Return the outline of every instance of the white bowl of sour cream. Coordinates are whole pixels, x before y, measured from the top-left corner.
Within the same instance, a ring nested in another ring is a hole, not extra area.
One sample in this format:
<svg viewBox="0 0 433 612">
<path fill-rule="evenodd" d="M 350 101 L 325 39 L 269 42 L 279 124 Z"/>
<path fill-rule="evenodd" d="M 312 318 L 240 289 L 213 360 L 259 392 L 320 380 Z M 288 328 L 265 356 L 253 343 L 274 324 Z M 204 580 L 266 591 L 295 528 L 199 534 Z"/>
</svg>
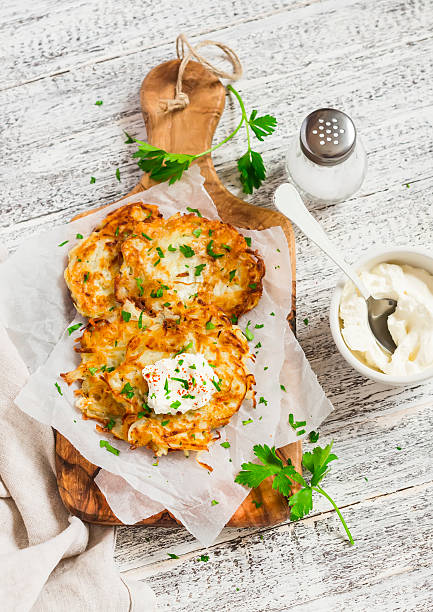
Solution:
<svg viewBox="0 0 433 612">
<path fill-rule="evenodd" d="M 347 362 L 355 369 L 366 377 L 385 384 L 399 386 L 410 386 L 424 382 L 433 377 L 433 253 L 420 247 L 404 247 L 383 249 L 377 248 L 370 250 L 353 265 L 375 298 L 389 297 L 398 301 L 395 313 L 388 318 L 388 327 L 398 348 L 392 356 L 378 346 L 368 324 L 366 303 L 346 276 L 340 280 L 335 289 L 330 306 L 330 322 L 331 332 L 338 349 Z"/>
</svg>

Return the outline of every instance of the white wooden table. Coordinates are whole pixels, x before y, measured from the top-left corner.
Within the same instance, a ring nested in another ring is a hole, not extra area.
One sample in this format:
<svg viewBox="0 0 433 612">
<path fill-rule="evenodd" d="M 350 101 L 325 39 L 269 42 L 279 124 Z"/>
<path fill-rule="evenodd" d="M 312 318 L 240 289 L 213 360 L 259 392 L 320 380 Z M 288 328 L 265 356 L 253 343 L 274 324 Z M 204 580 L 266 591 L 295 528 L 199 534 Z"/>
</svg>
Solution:
<svg viewBox="0 0 433 612">
<path fill-rule="evenodd" d="M 3 0 L 1 15 L 2 79 L 0 85 L 2 127 L 0 240 L 11 250 L 30 235 L 67 220 L 80 211 L 115 200 L 134 186 L 140 176 L 122 131 L 146 138 L 137 95 L 141 81 L 151 67 L 174 56 L 174 39 L 182 30 L 195 41 L 205 37 L 226 42 L 235 47 L 244 63 L 245 77 L 238 85 L 248 107 L 275 114 L 280 124 L 276 134 L 259 145 L 270 173 L 267 182 L 251 199 L 256 205 L 271 206 L 272 191 L 285 178 L 284 157 L 289 136 L 312 108 L 329 105 L 345 109 L 355 120 L 369 155 L 369 173 L 359 193 L 347 202 L 332 206 L 314 206 L 313 212 L 334 240 L 346 247 L 348 258 L 356 258 L 371 244 L 431 245 L 433 237 L 433 6 L 430 0 L 203 0 L 196 2 L 133 0 Z M 314 245 L 297 233 L 298 338 L 336 409 L 321 429 L 321 443 L 334 439 L 339 460 L 328 478 L 328 488 L 342 508 L 356 540 L 356 547 L 348 547 L 334 511 L 320 499 L 312 515 L 303 521 L 260 530 L 225 530 L 215 545 L 205 550 L 181 529 L 119 528 L 115 558 L 121 570 L 150 582 L 157 593 L 161 610 L 275 611 L 292 610 L 433 610 L 432 560 L 433 428 L 433 385 L 395 390 L 362 379 L 344 363 L 333 344 L 328 325 L 328 301 L 339 273 Z M 215 153 L 216 168 L 229 189 L 241 193 L 234 164 L 245 144 L 239 139 Z M 225 135 L 235 124 L 239 110 L 228 102 L 217 136 Z M 179 560 L 168 559 L 167 552 L 178 554 Z M 201 554 L 209 555 L 209 562 L 198 561 Z M 114 177 L 119 166 L 121 182 Z"/>
</svg>

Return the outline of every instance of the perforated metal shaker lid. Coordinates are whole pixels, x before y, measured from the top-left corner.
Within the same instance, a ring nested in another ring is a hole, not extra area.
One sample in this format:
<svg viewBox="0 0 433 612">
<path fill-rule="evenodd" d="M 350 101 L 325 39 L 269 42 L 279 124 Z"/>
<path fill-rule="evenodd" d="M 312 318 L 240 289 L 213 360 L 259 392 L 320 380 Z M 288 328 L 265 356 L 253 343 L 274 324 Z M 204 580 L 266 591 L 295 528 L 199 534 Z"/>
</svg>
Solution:
<svg viewBox="0 0 433 612">
<path fill-rule="evenodd" d="M 324 108 L 313 111 L 305 118 L 302 124 L 300 132 L 300 143 L 302 151 L 310 160 L 319 165 L 326 166 L 333 166 L 339 164 L 344 161 L 350 156 L 354 149 L 356 141 L 356 130 L 353 122 L 348 115 L 341 111 L 330 108 Z"/>
</svg>

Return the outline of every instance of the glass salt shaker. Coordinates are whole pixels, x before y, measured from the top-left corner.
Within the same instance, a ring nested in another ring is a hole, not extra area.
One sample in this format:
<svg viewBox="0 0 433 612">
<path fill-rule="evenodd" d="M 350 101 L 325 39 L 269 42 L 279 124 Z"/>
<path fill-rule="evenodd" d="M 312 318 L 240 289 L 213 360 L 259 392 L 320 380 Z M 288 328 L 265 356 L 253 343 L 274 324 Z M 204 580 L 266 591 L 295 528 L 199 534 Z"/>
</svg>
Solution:
<svg viewBox="0 0 433 612">
<path fill-rule="evenodd" d="M 287 155 L 287 170 L 292 180 L 300 192 L 307 198 L 327 202 L 338 202 L 348 198 L 359 189 L 364 179 L 367 167 L 367 157 L 363 146 L 356 132 L 355 126 L 350 117 L 343 112 L 332 108 L 324 108 L 313 111 L 303 121 L 299 135 L 294 138 Z"/>
</svg>

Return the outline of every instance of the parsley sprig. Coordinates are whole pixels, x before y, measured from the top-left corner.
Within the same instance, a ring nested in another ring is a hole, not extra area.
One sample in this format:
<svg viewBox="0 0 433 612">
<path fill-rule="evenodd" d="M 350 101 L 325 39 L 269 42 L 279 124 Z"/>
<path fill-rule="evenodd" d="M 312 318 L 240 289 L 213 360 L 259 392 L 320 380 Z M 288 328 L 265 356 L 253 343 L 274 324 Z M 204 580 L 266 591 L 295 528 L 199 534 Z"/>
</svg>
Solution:
<svg viewBox="0 0 433 612">
<path fill-rule="evenodd" d="M 354 544 L 353 538 L 340 510 L 334 501 L 324 490 L 320 484 L 323 479 L 329 472 L 329 464 L 338 458 L 335 454 L 331 453 L 333 442 L 323 448 L 319 446 L 315 447 L 312 452 L 304 452 L 302 461 L 303 467 L 312 474 L 308 483 L 303 476 L 297 472 L 291 462 L 285 465 L 276 453 L 275 447 L 270 448 L 266 445 L 257 445 L 253 447 L 254 453 L 262 464 L 256 464 L 251 462 L 242 464 L 242 471 L 235 477 L 235 482 L 254 488 L 258 487 L 267 477 L 274 476 L 272 487 L 288 498 L 288 502 L 291 508 L 291 520 L 297 520 L 309 514 L 313 508 L 312 493 L 316 492 L 325 497 L 333 506 L 347 534 L 350 544 Z M 292 495 L 292 487 L 295 482 L 301 485 L 299 491 Z"/>
<path fill-rule="evenodd" d="M 247 138 L 247 151 L 237 162 L 240 178 L 244 192 L 250 194 L 262 184 L 266 177 L 266 172 L 261 154 L 251 149 L 251 132 L 260 141 L 274 132 L 277 124 L 276 118 L 270 115 L 257 116 L 258 110 L 253 110 L 248 118 L 242 98 L 232 85 L 228 85 L 227 89 L 234 94 L 239 103 L 242 115 L 240 121 L 235 130 L 219 143 L 207 150 L 196 155 L 170 153 L 143 141 L 137 140 L 138 149 L 133 155 L 140 169 L 150 174 L 151 178 L 161 182 L 167 181 L 172 184 L 181 178 L 183 174 L 190 166 L 193 161 L 210 153 L 220 147 L 234 137 L 241 128 L 245 126 Z"/>
</svg>

